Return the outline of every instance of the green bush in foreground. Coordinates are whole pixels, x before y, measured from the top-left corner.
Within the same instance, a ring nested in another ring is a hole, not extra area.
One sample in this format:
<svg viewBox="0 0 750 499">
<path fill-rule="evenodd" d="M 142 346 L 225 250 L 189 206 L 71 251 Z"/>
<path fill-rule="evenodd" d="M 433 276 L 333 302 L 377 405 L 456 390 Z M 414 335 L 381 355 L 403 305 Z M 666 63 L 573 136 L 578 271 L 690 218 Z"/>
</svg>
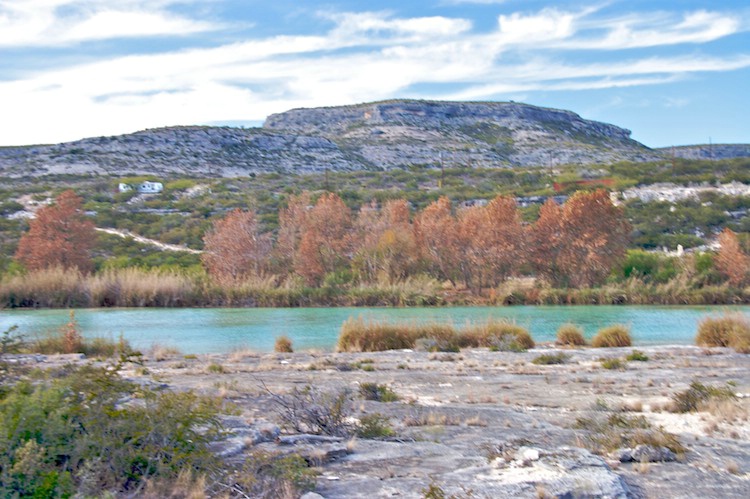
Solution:
<svg viewBox="0 0 750 499">
<path fill-rule="evenodd" d="M 564 324 L 558 329 L 557 334 L 556 344 L 560 346 L 584 346 L 586 343 L 583 334 L 583 330 L 579 327 L 573 324 Z"/>
<path fill-rule="evenodd" d="M 629 330 L 626 326 L 620 325 L 613 325 L 599 330 L 592 340 L 592 346 L 596 348 L 613 347 L 627 347 L 632 345 L 632 341 Z"/>
<path fill-rule="evenodd" d="M 174 480 L 187 469 L 205 475 L 217 466 L 217 460 L 206 445 L 220 433 L 219 414 L 221 410 L 220 402 L 188 392 L 155 391 L 123 380 L 118 373 L 119 367 L 69 367 L 39 384 L 24 381 L 17 383 L 0 398 L 0 497 L 40 497 L 99 496 L 104 493 L 138 495 L 151 480 Z M 121 401 L 137 393 L 143 403 L 129 404 Z"/>
<path fill-rule="evenodd" d="M 707 317 L 700 321 L 698 328 L 698 332 L 695 341 L 698 346 L 711 347 L 730 347 L 741 353 L 750 353 L 750 322 L 743 314 L 729 314 L 717 317 Z"/>
</svg>

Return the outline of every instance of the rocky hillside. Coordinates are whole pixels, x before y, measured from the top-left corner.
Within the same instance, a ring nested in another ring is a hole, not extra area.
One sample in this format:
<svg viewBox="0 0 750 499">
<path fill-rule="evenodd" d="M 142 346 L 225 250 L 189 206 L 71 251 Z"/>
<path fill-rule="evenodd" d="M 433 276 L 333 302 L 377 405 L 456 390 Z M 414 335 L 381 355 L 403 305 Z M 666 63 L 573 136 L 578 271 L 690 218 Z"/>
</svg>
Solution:
<svg viewBox="0 0 750 499">
<path fill-rule="evenodd" d="M 645 161 L 663 157 L 661 152 L 654 151 L 631 139 L 629 131 L 612 125 L 586 120 L 572 112 L 514 103 L 484 102 L 480 103 L 415 101 L 399 100 L 349 106 L 294 110 L 270 116 L 263 127 L 250 129 L 219 127 L 176 127 L 143 131 L 122 136 L 93 138 L 57 145 L 0 148 L 0 173 L 9 176 L 64 174 L 182 173 L 203 176 L 240 176 L 258 172 L 284 172 L 307 173 L 329 169 L 337 171 L 421 166 L 436 167 L 442 162 L 445 166 L 496 167 L 604 163 L 622 160 Z"/>
<path fill-rule="evenodd" d="M 674 156 L 679 158 L 700 160 L 701 159 L 714 159 L 718 160 L 725 159 L 750 157 L 750 144 L 703 144 L 701 145 L 682 146 L 671 148 L 662 148 L 658 150 L 668 156 Z"/>
</svg>

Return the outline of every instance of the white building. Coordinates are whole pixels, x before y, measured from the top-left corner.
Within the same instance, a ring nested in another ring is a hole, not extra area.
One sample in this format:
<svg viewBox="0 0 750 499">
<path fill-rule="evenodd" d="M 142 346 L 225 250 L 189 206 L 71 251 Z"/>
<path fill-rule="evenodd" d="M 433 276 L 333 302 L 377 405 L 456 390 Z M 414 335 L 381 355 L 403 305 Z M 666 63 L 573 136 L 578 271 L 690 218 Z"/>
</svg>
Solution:
<svg viewBox="0 0 750 499">
<path fill-rule="evenodd" d="M 138 185 L 137 190 L 140 193 L 146 193 L 148 194 L 159 193 L 163 191 L 163 183 L 159 182 L 144 181 L 144 182 Z"/>
</svg>

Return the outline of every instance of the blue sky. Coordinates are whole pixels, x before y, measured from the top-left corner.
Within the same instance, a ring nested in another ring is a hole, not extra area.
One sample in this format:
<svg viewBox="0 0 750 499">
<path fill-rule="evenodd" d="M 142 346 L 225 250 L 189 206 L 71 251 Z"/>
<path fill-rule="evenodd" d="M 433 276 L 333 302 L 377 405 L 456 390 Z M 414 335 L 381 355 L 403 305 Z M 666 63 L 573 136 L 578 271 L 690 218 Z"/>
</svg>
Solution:
<svg viewBox="0 0 750 499">
<path fill-rule="evenodd" d="M 366 2 L 354 0 L 304 1 L 278 0 L 0 0 L 0 145 L 53 143 L 93 136 L 121 134 L 159 126 L 205 124 L 260 125 L 267 115 L 293 108 L 357 103 L 391 98 L 514 101 L 573 110 L 585 118 L 608 122 L 633 130 L 633 138 L 653 147 L 699 143 L 750 143 L 750 7 L 746 1 L 643 1 L 431 0 Z"/>
</svg>

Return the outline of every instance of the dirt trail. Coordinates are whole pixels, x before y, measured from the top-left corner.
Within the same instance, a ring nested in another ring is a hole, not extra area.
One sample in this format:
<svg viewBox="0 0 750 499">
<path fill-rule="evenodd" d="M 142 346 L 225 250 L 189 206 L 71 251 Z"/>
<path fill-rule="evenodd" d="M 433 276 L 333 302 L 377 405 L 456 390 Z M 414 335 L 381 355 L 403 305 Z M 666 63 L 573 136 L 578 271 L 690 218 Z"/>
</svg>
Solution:
<svg viewBox="0 0 750 499">
<path fill-rule="evenodd" d="M 163 251 L 167 251 L 184 252 L 194 254 L 201 254 L 202 251 L 189 248 L 184 246 L 165 243 L 138 235 L 126 230 L 122 230 L 110 228 L 98 228 L 97 226 L 96 230 L 102 232 L 118 236 L 124 238 L 129 238 L 141 243 L 153 246 Z"/>
</svg>

